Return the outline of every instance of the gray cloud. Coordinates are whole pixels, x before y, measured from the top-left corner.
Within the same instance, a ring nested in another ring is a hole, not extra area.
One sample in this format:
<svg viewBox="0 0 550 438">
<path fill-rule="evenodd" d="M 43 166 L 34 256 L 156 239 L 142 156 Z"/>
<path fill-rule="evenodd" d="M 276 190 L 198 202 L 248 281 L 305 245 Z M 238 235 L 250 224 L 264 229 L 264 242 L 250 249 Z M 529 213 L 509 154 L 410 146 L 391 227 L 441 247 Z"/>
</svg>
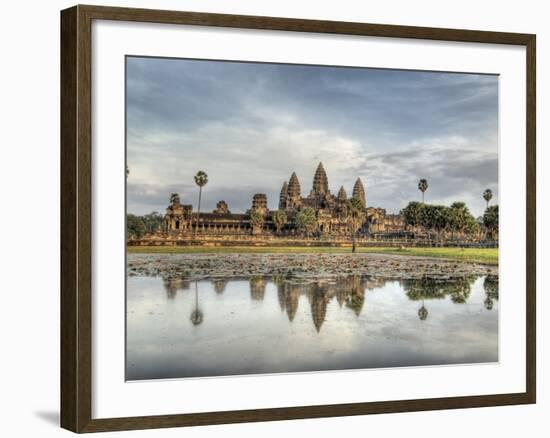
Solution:
<svg viewBox="0 0 550 438">
<path fill-rule="evenodd" d="M 390 210 L 397 211 L 411 200 L 421 200 L 421 195 L 417 188 L 417 183 L 420 178 L 427 178 L 429 187 L 425 195 L 427 202 L 448 205 L 456 201 L 465 201 L 476 215 L 480 215 L 485 207 L 485 202 L 482 197 L 482 193 L 485 188 L 492 188 L 495 202 L 498 202 L 498 161 L 496 153 L 484 152 L 477 149 L 434 147 L 415 148 L 407 151 L 372 156 L 368 159 L 363 172 L 367 174 L 370 190 L 369 204 L 390 206 Z"/>
<path fill-rule="evenodd" d="M 196 203 L 197 191 L 192 178 L 198 169 L 207 171 L 210 180 L 204 191 L 204 209 L 211 210 L 219 199 L 225 199 L 235 213 L 246 210 L 254 193 L 262 192 L 268 195 L 270 208 L 276 208 L 280 187 L 293 170 L 301 180 L 303 194 L 308 194 L 316 164 L 323 160 L 334 193 L 343 184 L 350 194 L 354 179 L 360 176 L 366 184 L 369 204 L 397 212 L 411 199 L 418 199 L 417 180 L 422 177 L 429 179 L 428 199 L 432 202 L 466 201 L 477 215 L 483 211 L 482 191 L 488 187 L 498 194 L 498 77 L 485 75 L 228 62 L 143 58 L 127 58 L 127 158 L 131 172 L 128 181 L 128 211 L 138 213 L 165 209 L 170 191 L 180 192 L 183 202 Z"/>
</svg>

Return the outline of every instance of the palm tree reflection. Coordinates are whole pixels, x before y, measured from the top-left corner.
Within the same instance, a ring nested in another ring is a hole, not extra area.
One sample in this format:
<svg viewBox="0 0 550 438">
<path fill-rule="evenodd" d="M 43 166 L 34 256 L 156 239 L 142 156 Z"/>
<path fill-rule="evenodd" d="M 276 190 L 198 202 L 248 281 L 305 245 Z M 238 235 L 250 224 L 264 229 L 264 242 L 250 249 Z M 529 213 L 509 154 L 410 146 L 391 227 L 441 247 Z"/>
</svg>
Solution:
<svg viewBox="0 0 550 438">
<path fill-rule="evenodd" d="M 422 300 L 422 305 L 418 311 L 418 315 L 420 320 L 423 321 L 427 319 L 428 315 L 428 311 L 425 306 L 424 304 L 424 300 Z"/>
<path fill-rule="evenodd" d="M 199 282 L 195 281 L 195 307 L 191 314 L 190 319 L 193 325 L 197 326 L 203 322 L 204 316 L 202 310 L 199 309 L 198 304 L 198 283 Z"/>
<path fill-rule="evenodd" d="M 471 276 L 451 278 L 434 278 L 425 276 L 419 279 L 413 279 L 403 280 L 401 283 L 405 291 L 408 298 L 413 301 L 422 301 L 422 304 L 418 311 L 418 316 L 421 321 L 426 320 L 429 313 L 424 303 L 424 300 L 443 299 L 450 296 L 452 302 L 458 304 L 462 304 L 466 302 L 471 293 L 471 287 L 476 278 Z"/>
</svg>

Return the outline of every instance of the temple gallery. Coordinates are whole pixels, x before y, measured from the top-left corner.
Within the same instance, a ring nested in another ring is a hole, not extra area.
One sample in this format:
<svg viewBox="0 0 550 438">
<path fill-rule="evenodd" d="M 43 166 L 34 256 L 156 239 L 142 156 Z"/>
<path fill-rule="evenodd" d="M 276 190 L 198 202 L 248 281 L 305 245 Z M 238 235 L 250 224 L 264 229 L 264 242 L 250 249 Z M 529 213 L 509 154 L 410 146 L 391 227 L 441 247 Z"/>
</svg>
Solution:
<svg viewBox="0 0 550 438">
<path fill-rule="evenodd" d="M 323 164 L 319 163 L 316 169 L 311 190 L 304 197 L 298 176 L 293 172 L 288 181 L 284 181 L 281 188 L 278 209 L 274 211 L 269 210 L 267 196 L 263 193 L 253 194 L 250 209 L 244 212 L 236 213 L 230 211 L 230 206 L 223 200 L 218 201 L 215 209 L 210 212 L 193 211 L 193 205 L 182 202 L 178 194 L 172 194 L 169 205 L 166 210 L 163 227 L 156 232 L 148 235 L 144 240 L 183 240 L 192 238 L 209 237 L 285 237 L 299 236 L 333 238 L 347 238 L 353 230 L 358 237 L 370 235 L 399 234 L 407 231 L 403 218 L 400 214 L 388 214 L 385 209 L 368 206 L 364 185 L 360 178 L 356 179 L 350 197 L 344 186 L 340 187 L 336 195 L 330 191 L 328 178 Z M 358 206 L 362 211 L 354 221 L 350 220 L 350 200 L 355 200 L 351 205 Z"/>
</svg>

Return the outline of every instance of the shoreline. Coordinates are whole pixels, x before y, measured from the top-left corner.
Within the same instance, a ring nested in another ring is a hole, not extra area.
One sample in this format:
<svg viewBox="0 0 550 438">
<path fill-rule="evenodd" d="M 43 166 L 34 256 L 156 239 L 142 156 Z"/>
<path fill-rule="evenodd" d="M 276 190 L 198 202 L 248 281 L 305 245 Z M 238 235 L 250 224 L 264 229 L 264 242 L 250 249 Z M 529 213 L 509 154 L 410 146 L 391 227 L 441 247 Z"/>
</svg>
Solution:
<svg viewBox="0 0 550 438">
<path fill-rule="evenodd" d="M 499 248 L 466 248 L 432 247 L 425 248 L 417 247 L 398 248 L 392 247 L 358 247 L 356 253 L 352 254 L 350 248 L 342 247 L 252 247 L 248 246 L 220 247 L 188 246 L 127 246 L 127 254 L 148 254 L 152 255 L 161 254 L 215 255 L 242 254 L 302 254 L 306 255 L 315 254 L 337 254 L 350 255 L 375 254 L 393 256 L 424 258 L 464 263 L 473 263 L 494 266 L 498 266 Z"/>
<path fill-rule="evenodd" d="M 297 279 L 334 278 L 344 276 L 367 276 L 391 278 L 414 279 L 428 278 L 438 280 L 458 279 L 474 276 L 498 276 L 498 265 L 492 265 L 476 263 L 464 263 L 441 258 L 397 256 L 389 254 L 313 253 L 278 253 L 242 253 L 222 254 L 218 253 L 186 254 L 128 254 L 127 267 L 127 276 L 157 276 L 166 279 L 186 279 L 191 280 L 278 276 Z"/>
</svg>

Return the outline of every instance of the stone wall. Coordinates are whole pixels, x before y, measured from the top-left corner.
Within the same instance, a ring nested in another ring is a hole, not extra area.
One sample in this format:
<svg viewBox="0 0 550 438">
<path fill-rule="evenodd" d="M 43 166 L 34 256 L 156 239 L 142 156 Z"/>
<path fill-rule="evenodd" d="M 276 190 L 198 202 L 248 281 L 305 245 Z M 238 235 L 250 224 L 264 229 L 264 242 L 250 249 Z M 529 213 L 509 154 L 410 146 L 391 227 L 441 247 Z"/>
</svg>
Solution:
<svg viewBox="0 0 550 438">
<path fill-rule="evenodd" d="M 168 234 L 158 233 L 154 235 L 149 235 L 141 239 L 128 240 L 128 246 L 194 246 L 217 247 L 253 246 L 260 247 L 264 246 L 273 247 L 351 247 L 351 238 L 306 238 L 298 236 L 284 236 L 274 237 L 269 235 L 249 236 L 190 236 L 183 238 L 174 238 Z M 439 241 L 422 237 L 408 237 L 397 235 L 375 236 L 356 238 L 357 247 L 479 247 L 498 248 L 498 242 L 487 240 L 443 240 Z"/>
</svg>

